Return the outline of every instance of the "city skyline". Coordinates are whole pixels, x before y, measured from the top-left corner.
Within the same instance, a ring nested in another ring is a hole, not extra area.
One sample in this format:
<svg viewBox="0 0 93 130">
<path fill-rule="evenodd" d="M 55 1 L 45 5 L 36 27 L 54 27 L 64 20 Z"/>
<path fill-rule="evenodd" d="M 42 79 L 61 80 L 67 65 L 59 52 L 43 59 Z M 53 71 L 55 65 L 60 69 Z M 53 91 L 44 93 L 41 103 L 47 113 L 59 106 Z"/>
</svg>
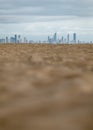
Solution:
<svg viewBox="0 0 93 130">
<path fill-rule="evenodd" d="M 18 34 L 22 35 L 26 35 L 30 38 L 30 34 L 35 41 L 35 39 L 37 40 L 41 39 L 42 40 L 46 39 L 47 35 L 52 34 L 57 31 L 60 36 L 63 30 L 65 36 L 67 33 L 71 33 L 75 32 L 80 35 L 79 36 L 82 41 L 93 41 L 93 1 L 91 0 L 83 0 L 79 1 L 75 0 L 39 0 L 39 3 L 38 0 L 0 0 L 0 34 L 11 35 Z"/>
<path fill-rule="evenodd" d="M 54 44 L 58 44 L 56 43 L 62 44 L 67 43 L 65 44 L 69 44 L 84 43 L 93 43 L 93 41 L 86 41 L 88 42 L 84 41 L 80 41 L 82 40 L 78 38 L 80 37 L 77 37 L 77 33 L 75 33 L 75 32 L 71 34 L 67 33 L 67 35 L 63 36 L 65 35 L 61 35 L 61 37 L 57 34 L 59 33 L 54 32 L 56 33 L 51 34 L 53 35 L 49 35 L 48 34 L 47 39 L 43 40 L 39 39 L 40 40 L 33 40 L 31 36 L 30 39 L 25 36 L 23 36 L 19 34 L 18 35 L 16 34 L 13 35 L 9 37 L 10 36 L 6 36 L 0 37 L 0 43 L 16 43 L 14 44 L 19 43 L 49 43 L 52 44 L 50 43 Z"/>
</svg>

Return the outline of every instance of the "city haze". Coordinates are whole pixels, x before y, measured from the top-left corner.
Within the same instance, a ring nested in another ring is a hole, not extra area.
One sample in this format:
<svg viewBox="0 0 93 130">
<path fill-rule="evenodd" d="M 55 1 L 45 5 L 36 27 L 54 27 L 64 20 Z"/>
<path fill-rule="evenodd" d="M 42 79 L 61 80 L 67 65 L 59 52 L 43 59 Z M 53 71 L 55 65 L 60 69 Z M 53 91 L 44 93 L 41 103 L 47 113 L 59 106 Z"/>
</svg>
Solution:
<svg viewBox="0 0 93 130">
<path fill-rule="evenodd" d="M 74 33 L 74 32 L 78 34 L 78 38 L 82 40 L 83 41 L 92 41 L 93 39 L 92 37 L 93 33 L 93 2 L 92 0 L 88 0 L 84 1 L 84 0 L 79 1 L 75 0 L 39 0 L 39 3 L 38 0 L 0 0 L 0 36 L 5 35 L 11 35 L 18 34 L 29 37 L 29 39 L 36 40 L 46 40 L 48 35 L 51 35 L 56 32 L 60 35 L 59 36 L 68 34 L 69 33 Z"/>
</svg>

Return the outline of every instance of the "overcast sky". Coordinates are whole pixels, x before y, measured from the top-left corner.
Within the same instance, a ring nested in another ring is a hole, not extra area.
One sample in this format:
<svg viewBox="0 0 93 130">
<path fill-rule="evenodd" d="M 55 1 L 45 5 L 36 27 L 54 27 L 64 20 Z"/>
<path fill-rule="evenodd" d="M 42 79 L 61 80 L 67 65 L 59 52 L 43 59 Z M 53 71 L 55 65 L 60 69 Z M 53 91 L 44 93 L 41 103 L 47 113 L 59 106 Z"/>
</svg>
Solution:
<svg viewBox="0 0 93 130">
<path fill-rule="evenodd" d="M 85 40 L 93 40 L 93 0 L 48 0 L 0 0 L 0 34 L 1 38 L 3 35 L 14 35 L 15 33 L 28 36 L 29 38 L 34 40 L 35 39 L 46 39 L 48 35 L 52 35 L 55 32 L 57 32 L 59 37 L 62 35 L 66 36 L 67 33 L 70 33 L 72 35 L 73 32 L 76 32 L 78 36 L 78 39 Z"/>
</svg>

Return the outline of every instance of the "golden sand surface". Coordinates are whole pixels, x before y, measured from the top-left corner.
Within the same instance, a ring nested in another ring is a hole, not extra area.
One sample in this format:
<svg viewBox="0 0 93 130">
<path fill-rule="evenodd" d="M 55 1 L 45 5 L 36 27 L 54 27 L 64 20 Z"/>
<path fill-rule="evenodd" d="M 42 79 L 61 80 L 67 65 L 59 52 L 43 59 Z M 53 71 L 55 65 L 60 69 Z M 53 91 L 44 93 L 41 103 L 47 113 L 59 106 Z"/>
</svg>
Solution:
<svg viewBox="0 0 93 130">
<path fill-rule="evenodd" d="M 61 44 L 63 45 L 35 44 L 1 44 L 0 47 L 0 130 L 93 130 L 93 44 L 83 44 L 79 45 L 75 44 L 71 45 Z"/>
</svg>

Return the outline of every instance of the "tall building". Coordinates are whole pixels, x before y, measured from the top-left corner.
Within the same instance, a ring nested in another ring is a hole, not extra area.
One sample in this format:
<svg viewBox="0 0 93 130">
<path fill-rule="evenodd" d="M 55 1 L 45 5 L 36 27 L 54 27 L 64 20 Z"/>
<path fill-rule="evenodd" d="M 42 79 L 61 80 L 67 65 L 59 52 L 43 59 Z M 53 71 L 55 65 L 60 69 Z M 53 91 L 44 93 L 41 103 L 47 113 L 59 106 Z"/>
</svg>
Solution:
<svg viewBox="0 0 93 130">
<path fill-rule="evenodd" d="M 6 35 L 6 43 L 9 43 L 8 38 Z"/>
<path fill-rule="evenodd" d="M 15 43 L 15 38 L 14 37 L 10 37 L 10 43 Z"/>
<path fill-rule="evenodd" d="M 76 43 L 76 33 L 73 33 L 73 42 Z"/>
<path fill-rule="evenodd" d="M 21 43 L 21 37 L 22 36 L 18 35 L 18 39 L 17 42 L 20 43 Z"/>
<path fill-rule="evenodd" d="M 64 37 L 62 35 L 62 39 L 61 40 L 63 44 L 64 41 Z"/>
<path fill-rule="evenodd" d="M 0 38 L 0 43 L 5 43 L 5 39 L 4 38 Z"/>
<path fill-rule="evenodd" d="M 17 43 L 17 35 L 15 33 L 15 43 Z"/>
<path fill-rule="evenodd" d="M 27 37 L 24 37 L 24 41 L 22 42 L 27 43 L 28 42 L 26 38 Z"/>
<path fill-rule="evenodd" d="M 50 43 L 50 37 L 48 35 L 48 43 Z"/>
<path fill-rule="evenodd" d="M 67 43 L 69 43 L 69 33 L 67 36 Z"/>
<path fill-rule="evenodd" d="M 53 40 L 56 44 L 57 40 L 57 33 L 55 33 L 53 39 Z"/>
</svg>

